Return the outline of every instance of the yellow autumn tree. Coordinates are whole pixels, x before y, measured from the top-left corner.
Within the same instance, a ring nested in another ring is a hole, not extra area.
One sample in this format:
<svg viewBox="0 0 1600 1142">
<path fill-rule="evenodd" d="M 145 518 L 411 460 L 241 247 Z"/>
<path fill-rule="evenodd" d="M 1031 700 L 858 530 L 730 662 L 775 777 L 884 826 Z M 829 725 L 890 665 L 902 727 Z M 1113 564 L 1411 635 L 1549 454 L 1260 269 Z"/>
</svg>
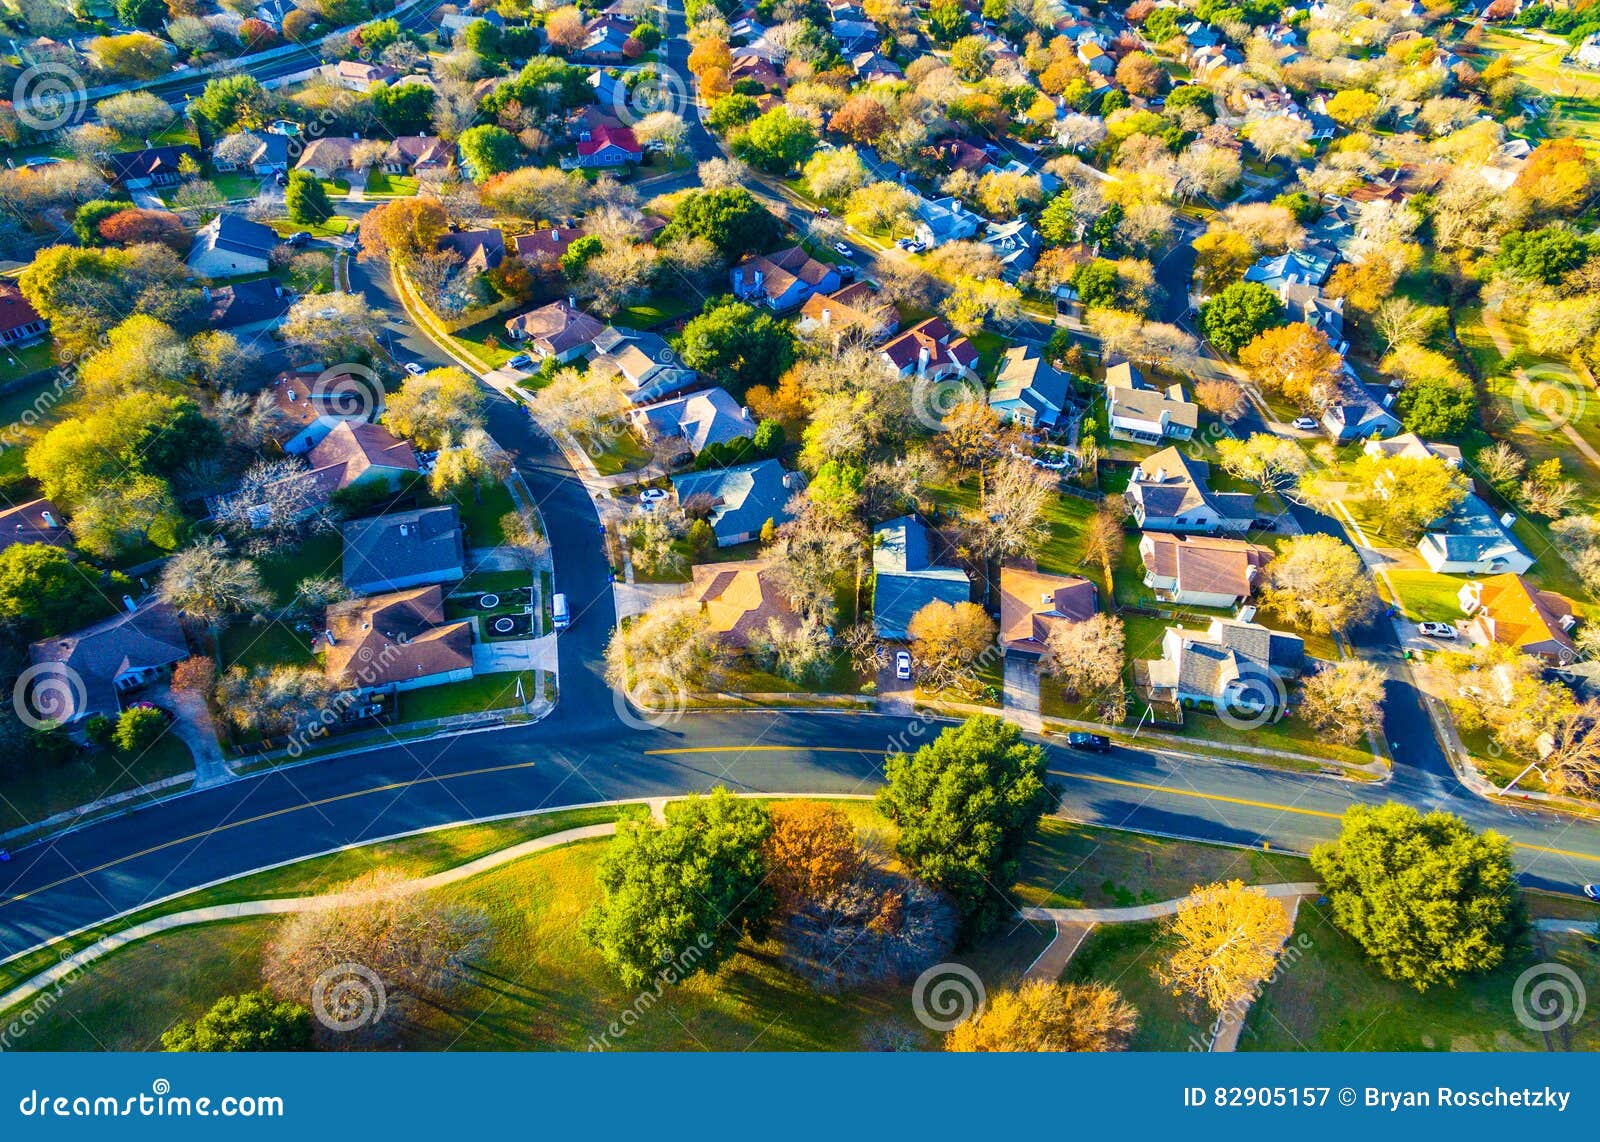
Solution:
<svg viewBox="0 0 1600 1142">
<path fill-rule="evenodd" d="M 1166 936 L 1174 949 L 1155 969 L 1156 979 L 1174 995 L 1219 1014 L 1249 1003 L 1261 983 L 1272 973 L 1279 951 L 1293 928 L 1292 915 L 1282 902 L 1236 880 L 1197 887 L 1166 926 Z"/>
<path fill-rule="evenodd" d="M 1100 1052 L 1126 1049 L 1137 1023 L 1137 1012 L 1114 988 L 1101 984 L 1063 984 L 1037 980 L 992 996 L 983 1011 L 954 1028 L 946 1037 L 945 1050 L 953 1052 Z"/>
</svg>

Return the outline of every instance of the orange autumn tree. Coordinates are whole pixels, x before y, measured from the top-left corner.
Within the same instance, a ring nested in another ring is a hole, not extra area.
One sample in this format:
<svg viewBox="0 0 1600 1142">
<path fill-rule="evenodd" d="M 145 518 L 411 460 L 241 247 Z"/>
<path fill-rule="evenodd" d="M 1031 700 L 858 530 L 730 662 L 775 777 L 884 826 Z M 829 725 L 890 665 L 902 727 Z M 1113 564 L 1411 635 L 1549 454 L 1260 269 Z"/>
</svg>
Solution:
<svg viewBox="0 0 1600 1142">
<path fill-rule="evenodd" d="M 1314 407 L 1318 397 L 1336 385 L 1342 372 L 1342 360 L 1323 334 L 1306 323 L 1300 322 L 1265 330 L 1240 351 L 1240 360 L 1262 386 L 1301 408 Z"/>
</svg>

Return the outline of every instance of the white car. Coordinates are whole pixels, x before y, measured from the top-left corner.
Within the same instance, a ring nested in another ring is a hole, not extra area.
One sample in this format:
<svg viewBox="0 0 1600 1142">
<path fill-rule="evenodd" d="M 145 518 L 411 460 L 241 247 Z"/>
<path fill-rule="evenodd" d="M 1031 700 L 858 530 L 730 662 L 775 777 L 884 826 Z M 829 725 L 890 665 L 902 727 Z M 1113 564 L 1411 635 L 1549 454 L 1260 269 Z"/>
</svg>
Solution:
<svg viewBox="0 0 1600 1142">
<path fill-rule="evenodd" d="M 1318 423 L 1316 419 L 1308 416 L 1297 417 L 1292 423 L 1292 427 L 1304 431 L 1315 431 L 1318 427 Z"/>
<path fill-rule="evenodd" d="M 1423 622 L 1419 624 L 1419 631 L 1425 636 L 1446 640 L 1455 640 L 1458 636 L 1458 632 L 1453 624 L 1441 622 Z"/>
<path fill-rule="evenodd" d="M 404 371 L 411 376 L 422 376 L 426 371 L 422 365 L 414 361 L 404 363 L 403 367 Z"/>
<path fill-rule="evenodd" d="M 838 253 L 847 258 L 852 258 L 856 255 L 852 248 L 842 242 L 837 242 L 832 246 Z"/>
<path fill-rule="evenodd" d="M 895 660 L 895 673 L 897 680 L 908 681 L 912 679 L 912 662 L 910 654 L 903 650 L 896 653 Z"/>
<path fill-rule="evenodd" d="M 1600 900 L 1600 884 L 1585 884 L 1582 889 L 1584 895 L 1591 899 Z"/>
<path fill-rule="evenodd" d="M 648 488 L 640 493 L 639 498 L 642 504 L 653 505 L 668 500 L 668 494 L 664 489 L 656 488 Z"/>
</svg>

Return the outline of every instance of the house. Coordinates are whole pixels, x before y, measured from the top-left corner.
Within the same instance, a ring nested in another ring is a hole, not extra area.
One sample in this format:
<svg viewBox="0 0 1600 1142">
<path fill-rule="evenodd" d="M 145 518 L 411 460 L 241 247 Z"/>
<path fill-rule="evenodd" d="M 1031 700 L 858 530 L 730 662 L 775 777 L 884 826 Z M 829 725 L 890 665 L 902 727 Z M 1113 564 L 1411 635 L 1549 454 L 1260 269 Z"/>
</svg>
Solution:
<svg viewBox="0 0 1600 1142">
<path fill-rule="evenodd" d="M 956 334 L 941 318 L 933 317 L 925 320 L 886 343 L 881 351 L 883 357 L 903 378 L 914 375 L 932 380 L 969 375 L 978 363 L 978 351 L 966 337 Z"/>
<path fill-rule="evenodd" d="M 1084 41 L 1077 47 L 1077 55 L 1080 62 L 1091 71 L 1104 76 L 1110 76 L 1115 72 L 1116 64 L 1112 57 L 1099 45 L 1092 41 Z"/>
<path fill-rule="evenodd" d="M 796 629 L 800 622 L 767 564 L 759 559 L 697 566 L 693 567 L 693 581 L 688 593 L 700 606 L 709 629 L 724 645 L 741 650 L 748 647 L 753 636 L 766 636 L 774 623 L 787 630 Z"/>
<path fill-rule="evenodd" d="M 293 301 L 293 293 L 267 277 L 216 287 L 202 286 L 202 298 L 205 306 L 204 321 L 208 329 L 229 331 L 237 333 L 261 332 L 274 327 L 282 321 Z"/>
<path fill-rule="evenodd" d="M 351 521 L 344 525 L 343 579 L 346 586 L 359 595 L 395 591 L 410 587 L 458 580 L 465 575 L 465 551 L 457 510 L 452 504 Z"/>
<path fill-rule="evenodd" d="M 70 535 L 64 521 L 65 517 L 50 499 L 38 498 L 15 505 L 6 504 L 0 512 L 0 551 L 17 544 L 46 544 L 63 547 L 70 545 Z"/>
<path fill-rule="evenodd" d="M 1141 537 L 1138 548 L 1145 570 L 1143 581 L 1159 601 L 1199 607 L 1234 608 L 1250 597 L 1262 571 L 1272 557 L 1272 550 L 1239 540 L 1228 538 L 1146 532 Z"/>
<path fill-rule="evenodd" d="M 770 255 L 745 254 L 730 272 L 731 289 L 735 296 L 781 313 L 797 309 L 813 295 L 831 293 L 839 289 L 842 283 L 840 273 L 835 267 L 812 258 L 798 245 Z"/>
<path fill-rule="evenodd" d="M 676 353 L 664 339 L 653 333 L 608 326 L 594 340 L 595 351 L 590 360 L 591 372 L 596 368 L 613 371 L 628 388 L 631 401 L 636 404 L 650 403 L 687 388 L 699 381 L 698 373 L 682 365 Z"/>
<path fill-rule="evenodd" d="M 1401 422 L 1386 408 L 1391 398 L 1388 394 L 1376 397 L 1372 389 L 1346 373 L 1332 399 L 1324 406 L 1321 420 L 1323 428 L 1335 441 L 1344 442 L 1375 436 L 1386 437 L 1401 431 Z"/>
<path fill-rule="evenodd" d="M 795 323 L 796 332 L 805 337 L 830 331 L 836 338 L 851 330 L 862 332 L 873 341 L 880 341 L 898 329 L 898 313 L 893 305 L 878 300 L 876 292 L 867 282 L 856 282 L 831 294 L 813 293 L 805 302 Z"/>
<path fill-rule="evenodd" d="M 125 609 L 113 616 L 68 635 L 34 642 L 29 649 L 30 663 L 52 673 L 51 663 L 75 676 L 82 685 L 62 687 L 61 702 L 51 712 L 53 720 L 68 726 L 96 714 L 114 718 L 121 710 L 121 696 L 165 677 L 176 663 L 190 656 L 177 610 L 153 596 L 136 605 L 124 596 Z"/>
<path fill-rule="evenodd" d="M 587 168 L 612 168 L 642 162 L 643 149 L 637 141 L 631 128 L 600 125 L 582 134 L 577 144 L 578 165 Z"/>
<path fill-rule="evenodd" d="M 1498 518 L 1483 500 L 1470 492 L 1448 516 L 1431 524 L 1416 547 L 1431 570 L 1440 573 L 1467 574 L 1523 574 L 1533 565 L 1534 559 L 1515 538 L 1510 529 L 1515 517 L 1510 513 Z"/>
<path fill-rule="evenodd" d="M 279 373 L 269 389 L 278 414 L 288 427 L 279 442 L 280 447 L 289 455 L 304 455 L 328 435 L 336 425 L 347 421 L 364 422 L 370 413 L 371 395 L 362 379 L 349 375 L 327 376 L 322 370 L 314 368 L 306 371 Z"/>
<path fill-rule="evenodd" d="M 874 581 L 873 622 L 880 638 L 908 642 L 910 621 L 918 611 L 934 601 L 952 604 L 971 601 L 971 583 L 963 569 L 933 563 L 929 532 L 918 518 L 907 515 L 875 526 L 873 555 Z"/>
<path fill-rule="evenodd" d="M 327 607 L 324 633 L 314 650 L 322 651 L 326 675 L 337 684 L 364 698 L 376 692 L 402 691 L 470 678 L 473 674 L 472 623 L 465 621 L 446 622 L 441 587 L 433 585 L 345 601 Z"/>
<path fill-rule="evenodd" d="M 1243 281 L 1261 283 L 1276 292 L 1284 285 L 1293 283 L 1317 286 L 1324 284 L 1332 270 L 1331 262 L 1304 251 L 1291 251 L 1280 255 L 1261 258 L 1246 270 Z"/>
<path fill-rule="evenodd" d="M 748 80 L 769 91 L 783 92 L 787 86 L 787 81 L 771 60 L 762 55 L 756 54 L 745 48 L 734 52 L 729 74 L 730 83 L 736 86 L 743 80 Z"/>
<path fill-rule="evenodd" d="M 1072 379 L 1046 362 L 1036 345 L 1020 344 L 1006 350 L 989 396 L 989 403 L 1000 415 L 1002 420 L 1027 430 L 1056 431 L 1064 427 L 1064 421 L 1071 406 Z"/>
<path fill-rule="evenodd" d="M 396 70 L 387 66 L 359 60 L 342 60 L 324 69 L 324 73 L 330 82 L 349 90 L 365 93 L 375 84 L 386 85 L 399 74 Z"/>
<path fill-rule="evenodd" d="M 1081 622 L 1093 616 L 1098 608 L 1097 588 L 1091 581 L 1078 577 L 1043 574 L 1030 564 L 1009 563 L 1002 566 L 1000 578 L 1001 605 L 999 643 L 1006 652 L 1036 657 L 1044 653 L 1049 635 L 1056 627 Z"/>
<path fill-rule="evenodd" d="M 36 343 L 45 337 L 49 329 L 49 323 L 40 316 L 18 287 L 9 281 L 0 282 L 0 346 L 16 348 Z"/>
<path fill-rule="evenodd" d="M 517 256 L 532 267 L 556 267 L 572 243 L 585 235 L 586 231 L 575 227 L 551 227 L 518 236 L 512 241 Z"/>
<path fill-rule="evenodd" d="M 1369 457 L 1395 457 L 1413 459 L 1437 458 L 1454 468 L 1461 468 L 1463 457 L 1460 448 L 1455 445 L 1425 442 L 1415 433 L 1405 432 L 1385 440 L 1375 438 L 1367 441 L 1362 452 Z"/>
<path fill-rule="evenodd" d="M 953 197 L 935 199 L 920 198 L 915 209 L 916 219 L 914 236 L 925 248 L 931 249 L 947 242 L 972 238 L 984 223 L 982 218 L 965 207 L 960 200 Z"/>
<path fill-rule="evenodd" d="M 243 133 L 255 142 L 256 148 L 250 156 L 240 161 L 230 161 L 219 157 L 216 153 L 217 148 L 213 147 L 212 164 L 219 172 L 229 172 L 244 168 L 259 176 L 265 176 L 288 171 L 291 141 L 284 135 L 273 132 L 248 131 Z"/>
<path fill-rule="evenodd" d="M 328 136 L 313 139 L 304 146 L 294 169 L 305 171 L 321 179 L 333 179 L 354 169 L 353 152 L 363 141 L 350 137 L 339 137 Z"/>
<path fill-rule="evenodd" d="M 503 262 L 506 254 L 504 235 L 498 228 L 487 228 L 467 231 L 454 231 L 447 233 L 440 238 L 438 247 L 440 251 L 453 251 L 461 256 L 463 262 L 457 269 L 458 274 L 480 274 L 496 268 Z"/>
<path fill-rule="evenodd" d="M 949 172 L 962 171 L 976 172 L 989 162 L 988 153 L 980 147 L 959 138 L 949 138 L 934 143 L 930 149 L 937 154 L 939 160 Z"/>
<path fill-rule="evenodd" d="M 1303 323 L 1321 331 L 1333 346 L 1342 353 L 1346 347 L 1343 331 L 1343 298 L 1333 298 L 1326 295 L 1320 286 L 1294 282 L 1284 282 L 1276 291 L 1284 305 L 1286 318 L 1291 322 Z"/>
<path fill-rule="evenodd" d="M 615 65 L 626 61 L 625 46 L 633 31 L 634 22 L 618 16 L 602 15 L 590 21 L 586 26 L 586 39 L 574 54 L 575 59 L 594 65 Z"/>
<path fill-rule="evenodd" d="M 696 454 L 710 444 L 727 444 L 739 439 L 753 439 L 757 425 L 751 414 L 722 388 L 710 388 L 630 410 L 629 420 L 640 434 L 650 440 L 681 440 L 689 452 Z"/>
<path fill-rule="evenodd" d="M 518 315 L 504 322 L 508 335 L 526 348 L 530 355 L 540 359 L 551 358 L 564 364 L 588 351 L 605 328 L 603 324 L 577 307 L 571 299 L 556 301 Z"/>
<path fill-rule="evenodd" d="M 450 145 L 437 138 L 425 135 L 395 137 L 377 163 L 384 172 L 393 175 L 415 175 L 433 171 L 442 171 L 449 168 L 453 155 L 453 150 Z"/>
<path fill-rule="evenodd" d="M 1572 601 L 1556 593 L 1540 590 L 1521 575 L 1508 573 L 1465 583 L 1457 594 L 1461 607 L 1470 620 L 1466 625 L 1468 636 L 1478 645 L 1497 643 L 1512 646 L 1553 666 L 1568 666 L 1578 659 L 1579 652 L 1569 633 L 1577 624 Z"/>
<path fill-rule="evenodd" d="M 448 41 L 474 23 L 482 20 L 497 28 L 502 28 L 506 26 L 504 18 L 494 9 L 490 8 L 479 12 L 454 12 L 443 15 L 439 21 L 442 38 Z"/>
<path fill-rule="evenodd" d="M 1135 663 L 1136 684 L 1142 682 L 1151 700 L 1187 704 L 1207 704 L 1235 710 L 1281 710 L 1285 702 L 1284 681 L 1299 674 L 1304 666 L 1304 644 L 1298 636 L 1277 631 L 1255 623 L 1215 617 L 1204 632 L 1169 626 L 1163 636 L 1161 658 Z"/>
<path fill-rule="evenodd" d="M 1140 528 L 1154 531 L 1215 533 L 1220 531 L 1238 533 L 1247 531 L 1254 519 L 1254 496 L 1246 493 L 1219 493 L 1209 490 L 1209 464 L 1191 459 L 1170 445 L 1141 460 L 1132 473 L 1125 498 Z"/>
<path fill-rule="evenodd" d="M 853 60 L 863 53 L 874 54 L 873 50 L 884 38 L 883 33 L 875 24 L 867 20 L 851 19 L 834 19 L 830 26 L 830 33 L 838 43 L 841 54 Z"/>
<path fill-rule="evenodd" d="M 214 279 L 265 273 L 270 269 L 270 256 L 280 243 L 280 238 L 270 227 L 250 220 L 238 214 L 224 213 L 218 215 L 197 231 L 185 262 L 197 277 Z"/>
<path fill-rule="evenodd" d="M 855 55 L 851 61 L 852 66 L 862 83 L 870 84 L 882 81 L 898 81 L 904 79 L 904 72 L 897 64 L 875 51 L 867 51 Z"/>
<path fill-rule="evenodd" d="M 201 157 L 199 151 L 190 144 L 180 144 L 112 154 L 107 157 L 110 181 L 127 190 L 176 185 L 180 180 L 179 164 L 186 158 L 198 165 Z"/>
<path fill-rule="evenodd" d="M 680 505 L 703 496 L 713 505 L 709 520 L 719 547 L 727 547 L 756 539 L 767 521 L 779 526 L 794 518 L 788 507 L 789 502 L 803 486 L 803 478 L 797 474 L 786 472 L 777 460 L 769 459 L 750 464 L 673 476 L 672 483 Z"/>
<path fill-rule="evenodd" d="M 1003 276 L 1013 283 L 1034 266 L 1043 247 L 1042 238 L 1031 222 L 1023 217 L 1010 222 L 988 224 L 982 239 L 983 243 L 993 249 L 1000 258 Z"/>
<path fill-rule="evenodd" d="M 310 473 L 319 492 L 325 496 L 354 485 L 383 483 L 393 491 L 408 474 L 421 471 L 411 444 L 396 437 L 381 425 L 341 419 L 307 454 Z"/>
<path fill-rule="evenodd" d="M 1175 384 L 1161 391 L 1144 387 L 1143 376 L 1129 364 L 1107 369 L 1106 384 L 1109 430 L 1112 438 L 1154 445 L 1167 438 L 1186 440 L 1191 438 L 1198 426 L 1199 407 L 1185 398 L 1181 385 Z"/>
</svg>

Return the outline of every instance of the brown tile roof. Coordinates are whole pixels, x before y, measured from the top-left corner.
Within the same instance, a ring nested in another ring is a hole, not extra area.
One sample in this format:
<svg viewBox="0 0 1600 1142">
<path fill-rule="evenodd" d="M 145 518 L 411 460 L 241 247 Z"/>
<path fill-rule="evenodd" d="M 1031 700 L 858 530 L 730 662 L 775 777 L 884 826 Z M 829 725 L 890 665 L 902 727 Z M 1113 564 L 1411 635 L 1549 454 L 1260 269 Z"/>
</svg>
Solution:
<svg viewBox="0 0 1600 1142">
<path fill-rule="evenodd" d="M 793 628 L 799 620 L 761 562 L 750 560 L 746 561 L 694 566 L 690 594 L 701 606 L 711 629 L 730 646 L 745 647 L 754 633 L 767 631 L 770 620 L 777 619 L 783 626 Z"/>
<path fill-rule="evenodd" d="M 325 669 L 330 678 L 347 684 L 353 689 L 385 685 L 473 667 L 471 624 L 464 621 L 445 623 L 441 587 L 433 585 L 339 603 L 326 610 Z"/>
<path fill-rule="evenodd" d="M 1251 594 L 1254 579 L 1250 570 L 1263 568 L 1273 555 L 1269 549 L 1235 539 L 1150 532 L 1141 535 L 1139 549 L 1146 569 L 1156 576 L 1175 579 L 1179 591 L 1246 597 Z"/>
<path fill-rule="evenodd" d="M 9 282 L 0 282 L 0 331 L 19 329 L 41 320 L 40 315 L 17 287 Z"/>
<path fill-rule="evenodd" d="M 152 598 L 141 603 L 135 611 L 121 611 L 105 620 L 62 637 L 42 640 L 29 646 L 32 663 L 59 662 L 73 670 L 83 682 L 81 703 L 77 693 L 72 693 L 67 704 L 70 708 L 53 712 L 63 724 L 94 713 L 113 714 L 121 707 L 114 681 L 126 672 L 164 668 L 188 657 L 188 649 L 176 609 Z"/>
<path fill-rule="evenodd" d="M 604 324 L 563 299 L 526 312 L 506 321 L 505 326 L 508 332 L 540 345 L 553 353 L 562 354 L 577 346 L 590 342 L 604 330 Z"/>
<path fill-rule="evenodd" d="M 270 390 L 275 404 L 284 417 L 301 429 L 322 417 L 339 417 L 348 413 L 348 419 L 362 419 L 370 396 L 355 377 L 335 376 L 323 381 L 321 370 L 312 372 L 283 372 L 276 377 Z"/>
<path fill-rule="evenodd" d="M 932 317 L 904 332 L 883 347 L 884 354 L 901 370 L 916 365 L 922 349 L 927 348 L 929 356 L 928 369 L 934 369 L 953 362 L 971 370 L 978 361 L 977 351 L 966 337 L 957 335 L 941 318 Z"/>
<path fill-rule="evenodd" d="M 1577 656 L 1576 645 L 1560 624 L 1563 617 L 1574 614 L 1572 602 L 1557 593 L 1540 590 L 1521 575 L 1501 574 L 1478 581 L 1479 607 L 1474 616 L 1474 621 L 1488 638 L 1532 653 L 1556 657 L 1569 662 Z"/>
<path fill-rule="evenodd" d="M 325 494 L 347 487 L 375 468 L 419 471 L 419 465 L 411 445 L 379 425 L 346 421 L 339 422 L 307 455 L 312 476 Z"/>
<path fill-rule="evenodd" d="M 536 264 L 558 261 L 566 252 L 572 242 L 585 235 L 586 231 L 576 227 L 552 227 L 517 236 L 513 241 L 516 255 L 526 261 Z"/>
<path fill-rule="evenodd" d="M 1008 564 L 1001 568 L 1001 616 L 999 642 L 1002 647 L 1031 653 L 1042 653 L 1051 630 L 1057 625 L 1084 621 L 1097 612 L 1097 589 L 1093 583 L 1083 578 L 1040 573 L 1032 567 L 1021 564 Z"/>
</svg>

